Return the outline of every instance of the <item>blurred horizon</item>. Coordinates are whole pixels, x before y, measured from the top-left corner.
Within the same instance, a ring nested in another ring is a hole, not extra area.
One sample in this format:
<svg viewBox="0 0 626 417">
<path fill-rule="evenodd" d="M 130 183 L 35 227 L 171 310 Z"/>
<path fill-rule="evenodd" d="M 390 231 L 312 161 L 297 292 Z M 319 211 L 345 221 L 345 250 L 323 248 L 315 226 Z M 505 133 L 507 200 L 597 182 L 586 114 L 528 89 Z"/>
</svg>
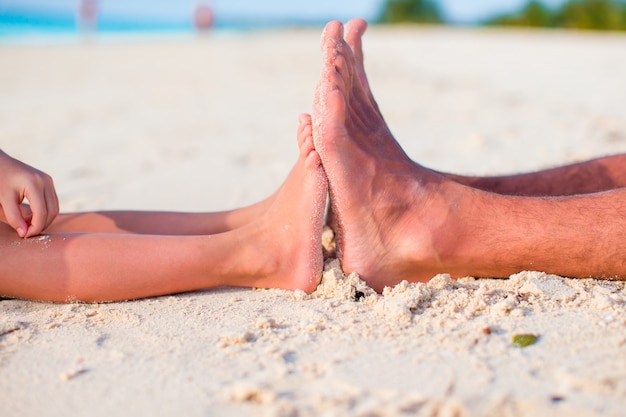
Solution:
<svg viewBox="0 0 626 417">
<path fill-rule="evenodd" d="M 83 0 L 97 4 L 97 16 L 92 28 L 104 33 L 111 32 L 174 31 L 191 32 L 194 28 L 194 11 L 198 5 L 208 5 L 213 11 L 212 26 L 217 29 L 244 29 L 266 27 L 321 25 L 332 19 L 345 20 L 355 17 L 361 17 L 376 23 L 381 17 L 386 0 L 347 0 L 340 2 L 333 0 L 317 0 L 313 2 L 282 0 L 268 0 L 261 2 L 253 0 L 137 0 L 130 2 L 123 0 Z M 78 11 L 81 0 L 0 0 L 0 38 L 57 34 L 75 34 L 82 27 L 78 17 Z M 528 0 L 439 0 L 433 2 L 438 6 L 444 23 L 455 25 L 478 25 L 502 15 L 515 13 L 528 4 Z M 541 0 L 542 4 L 549 8 L 561 7 L 568 0 Z"/>
<path fill-rule="evenodd" d="M 132 2 L 121 0 L 97 0 L 98 8 L 102 18 L 111 19 L 166 21 L 181 21 L 188 20 L 190 14 L 198 3 L 208 5 L 215 11 L 216 16 L 228 20 L 248 20 L 259 19 L 264 20 L 324 22 L 333 19 L 345 20 L 354 17 L 360 17 L 370 20 L 377 20 L 384 6 L 386 0 L 349 0 L 341 2 L 334 0 L 317 0 L 313 2 L 282 0 L 268 0 L 261 2 L 253 0 L 136 0 Z M 471 24 L 496 15 L 514 11 L 522 7 L 528 0 L 436 0 L 447 21 L 454 24 Z M 25 17 L 32 15 L 73 18 L 81 0 L 0 0 L 0 15 L 10 13 L 21 14 Z M 547 7 L 558 6 L 567 0 L 542 0 Z"/>
</svg>

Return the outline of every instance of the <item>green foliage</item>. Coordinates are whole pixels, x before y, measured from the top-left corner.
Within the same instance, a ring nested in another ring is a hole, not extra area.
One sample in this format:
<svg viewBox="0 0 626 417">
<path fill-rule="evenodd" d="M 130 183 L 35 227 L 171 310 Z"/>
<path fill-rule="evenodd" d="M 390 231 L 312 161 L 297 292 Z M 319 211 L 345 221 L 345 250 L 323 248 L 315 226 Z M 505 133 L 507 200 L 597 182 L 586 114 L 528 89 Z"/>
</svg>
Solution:
<svg viewBox="0 0 626 417">
<path fill-rule="evenodd" d="M 483 23 L 487 25 L 521 26 L 528 27 L 564 28 L 598 30 L 626 30 L 626 0 L 569 0 L 561 6 L 555 9 L 548 8 L 541 0 L 530 0 L 522 9 L 509 15 L 499 16 Z M 435 0 L 386 0 L 383 7 L 379 21 L 386 23 L 416 22 L 421 23 L 443 23 L 444 19 Z"/>
<path fill-rule="evenodd" d="M 538 0 L 531 1 L 519 11 L 511 15 L 501 16 L 484 23 L 490 25 L 567 28 L 597 30 L 626 30 L 626 5 L 625 1 L 609 0 L 570 0 L 557 9 L 551 10 Z"/>
<path fill-rule="evenodd" d="M 522 10 L 512 15 L 507 15 L 498 17 L 487 22 L 489 24 L 496 25 L 517 26 L 546 27 L 553 26 L 554 15 L 541 1 L 533 0 L 528 3 Z"/>
<path fill-rule="evenodd" d="M 386 23 L 400 23 L 407 22 L 430 23 L 443 23 L 442 16 L 436 2 L 429 0 L 386 0 L 379 21 Z"/>
<path fill-rule="evenodd" d="M 570 28 L 602 30 L 626 30 L 626 5 L 608 0 L 579 0 L 567 3 L 561 10 L 557 18 L 560 26 Z"/>
</svg>

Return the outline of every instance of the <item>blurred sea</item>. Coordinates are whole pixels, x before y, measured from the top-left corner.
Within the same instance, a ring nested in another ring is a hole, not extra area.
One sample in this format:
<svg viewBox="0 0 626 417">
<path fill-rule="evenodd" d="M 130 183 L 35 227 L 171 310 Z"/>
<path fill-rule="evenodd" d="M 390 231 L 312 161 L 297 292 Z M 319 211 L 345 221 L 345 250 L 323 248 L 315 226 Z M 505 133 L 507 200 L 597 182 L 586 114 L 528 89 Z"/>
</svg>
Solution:
<svg viewBox="0 0 626 417">
<path fill-rule="evenodd" d="M 155 20 L 127 19 L 100 17 L 95 28 L 82 28 L 79 21 L 74 15 L 61 14 L 13 13 L 9 11 L 0 9 L 0 43 L 49 43 L 78 41 L 86 34 L 106 40 L 124 39 L 163 38 L 194 36 L 197 32 L 191 18 L 187 19 L 162 21 Z M 216 19 L 214 25 L 210 30 L 219 33 L 229 33 L 253 30 L 287 27 L 322 26 L 325 21 L 266 19 L 268 20 Z"/>
</svg>

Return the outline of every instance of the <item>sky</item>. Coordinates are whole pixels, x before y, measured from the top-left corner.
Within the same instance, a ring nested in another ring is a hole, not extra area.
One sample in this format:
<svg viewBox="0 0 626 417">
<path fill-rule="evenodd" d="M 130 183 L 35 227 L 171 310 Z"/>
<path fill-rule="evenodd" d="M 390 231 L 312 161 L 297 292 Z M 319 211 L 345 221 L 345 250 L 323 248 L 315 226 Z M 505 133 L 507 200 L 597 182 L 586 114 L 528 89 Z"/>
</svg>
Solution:
<svg viewBox="0 0 626 417">
<path fill-rule="evenodd" d="M 345 20 L 354 17 L 362 17 L 373 21 L 378 15 L 385 0 L 236 0 L 204 0 L 203 2 L 211 4 L 217 16 L 225 18 L 248 18 L 285 19 L 306 17 L 307 20 L 323 21 L 333 19 Z M 100 11 L 102 15 L 133 17 L 139 16 L 162 20 L 178 20 L 186 18 L 198 0 L 100 0 Z M 471 23 L 498 14 L 515 10 L 521 7 L 528 0 L 438 0 L 441 8 L 448 20 L 457 23 Z M 18 8 L 31 8 L 62 13 L 73 13 L 78 0 L 0 0 L 0 13 L 4 10 Z M 546 5 L 558 5 L 566 0 L 543 0 Z"/>
</svg>

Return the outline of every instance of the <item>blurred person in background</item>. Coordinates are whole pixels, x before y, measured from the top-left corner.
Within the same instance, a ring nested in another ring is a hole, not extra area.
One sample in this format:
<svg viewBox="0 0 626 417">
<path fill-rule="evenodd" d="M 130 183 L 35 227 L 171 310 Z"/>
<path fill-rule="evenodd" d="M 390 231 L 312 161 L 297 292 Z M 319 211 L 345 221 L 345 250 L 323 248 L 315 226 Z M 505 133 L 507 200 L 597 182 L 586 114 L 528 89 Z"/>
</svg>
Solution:
<svg viewBox="0 0 626 417">
<path fill-rule="evenodd" d="M 78 5 L 77 12 L 78 28 L 83 32 L 89 33 L 97 30 L 98 22 L 98 17 L 99 9 L 97 0 L 81 0 Z"/>
</svg>

